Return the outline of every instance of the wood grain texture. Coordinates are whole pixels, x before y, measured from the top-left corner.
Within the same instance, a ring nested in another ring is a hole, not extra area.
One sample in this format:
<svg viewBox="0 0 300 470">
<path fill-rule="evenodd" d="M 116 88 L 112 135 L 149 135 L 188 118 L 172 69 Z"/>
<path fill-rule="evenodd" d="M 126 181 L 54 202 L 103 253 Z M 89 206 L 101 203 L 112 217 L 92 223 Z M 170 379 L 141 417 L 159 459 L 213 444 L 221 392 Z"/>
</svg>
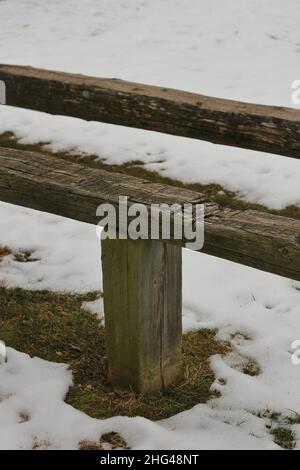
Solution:
<svg viewBox="0 0 300 470">
<path fill-rule="evenodd" d="M 140 393 L 160 391 L 181 380 L 183 376 L 181 357 L 182 317 L 182 276 L 181 247 L 168 244 L 161 241 L 143 240 L 108 240 L 102 240 L 102 256 L 105 323 L 107 333 L 108 379 L 111 384 L 118 387 L 131 388 Z"/>
<path fill-rule="evenodd" d="M 99 222 L 96 212 L 97 206 L 105 201 L 117 205 L 119 196 L 129 196 L 129 203 L 140 202 L 148 206 L 152 203 L 205 203 L 205 240 L 203 252 L 266 271 L 295 279 L 300 281 L 300 221 L 251 210 L 241 211 L 224 208 L 206 199 L 203 194 L 184 189 L 151 182 L 123 174 L 113 173 L 69 162 L 54 156 L 48 156 L 41 154 L 4 148 L 0 148 L 0 200 L 94 224 Z M 182 246 L 186 243 L 183 239 Z"/>
<path fill-rule="evenodd" d="M 116 79 L 97 78 L 20 66 L 0 65 L 0 79 L 6 83 L 8 105 L 15 106 L 56 114 L 144 129 L 209 141 L 215 143 L 239 147 L 283 155 L 300 159 L 300 111 L 295 109 L 254 104 L 222 99 L 171 89 L 128 82 Z"/>
</svg>

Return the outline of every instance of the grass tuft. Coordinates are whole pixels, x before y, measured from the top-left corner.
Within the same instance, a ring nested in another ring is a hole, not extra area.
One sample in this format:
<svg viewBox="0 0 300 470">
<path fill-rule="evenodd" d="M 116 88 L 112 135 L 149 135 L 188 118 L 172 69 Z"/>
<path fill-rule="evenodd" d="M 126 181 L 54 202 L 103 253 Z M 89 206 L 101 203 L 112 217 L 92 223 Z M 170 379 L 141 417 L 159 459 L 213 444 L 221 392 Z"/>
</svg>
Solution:
<svg viewBox="0 0 300 470">
<path fill-rule="evenodd" d="M 244 374 L 252 376 L 258 376 L 261 372 L 260 368 L 256 361 L 252 360 L 249 360 L 245 366 L 244 366 L 242 371 L 243 371 Z"/>
<path fill-rule="evenodd" d="M 11 255 L 11 251 L 8 247 L 4 246 L 1 246 L 0 244 L 0 263 L 1 261 L 4 257 L 9 255 L 10 253 Z"/>
<path fill-rule="evenodd" d="M 95 300 L 100 293 L 93 293 L 85 295 L 74 295 L 41 291 L 30 291 L 19 289 L 8 289 L 0 286 L 0 337 L 9 346 L 33 356 L 37 356 L 47 360 L 68 363 L 72 371 L 74 384 L 70 389 L 66 399 L 67 403 L 95 418 L 106 418 L 118 415 L 135 416 L 140 415 L 154 420 L 163 419 L 190 408 L 199 403 L 203 403 L 216 394 L 210 389 L 215 377 L 209 365 L 209 359 L 212 354 L 226 354 L 230 350 L 229 344 L 216 339 L 215 331 L 203 330 L 186 334 L 183 338 L 183 360 L 185 375 L 183 382 L 162 393 L 151 395 L 138 395 L 133 392 L 111 388 L 106 381 L 107 363 L 105 348 L 105 331 L 98 318 L 81 307 L 83 301 Z"/>
<path fill-rule="evenodd" d="M 79 442 L 79 450 L 95 450 L 102 451 L 100 450 L 123 449 L 129 449 L 129 448 L 126 442 L 119 433 L 113 432 L 109 432 L 111 433 L 106 433 L 102 435 L 98 442 L 93 441 L 85 440 Z"/>
<path fill-rule="evenodd" d="M 271 432 L 272 436 L 273 434 L 274 442 L 277 444 L 281 447 L 285 449 L 290 450 L 294 449 L 295 445 L 295 433 L 291 430 L 285 427 L 281 426 L 274 428 Z"/>
<path fill-rule="evenodd" d="M 286 419 L 288 423 L 292 425 L 295 424 L 300 424 L 300 414 L 298 413 L 294 413 L 294 415 L 292 416 L 287 417 Z"/>
<path fill-rule="evenodd" d="M 18 251 L 13 253 L 14 259 L 16 261 L 21 263 L 25 263 L 39 261 L 39 258 L 36 258 L 32 257 L 32 253 L 33 254 L 30 250 L 20 250 Z"/>
</svg>

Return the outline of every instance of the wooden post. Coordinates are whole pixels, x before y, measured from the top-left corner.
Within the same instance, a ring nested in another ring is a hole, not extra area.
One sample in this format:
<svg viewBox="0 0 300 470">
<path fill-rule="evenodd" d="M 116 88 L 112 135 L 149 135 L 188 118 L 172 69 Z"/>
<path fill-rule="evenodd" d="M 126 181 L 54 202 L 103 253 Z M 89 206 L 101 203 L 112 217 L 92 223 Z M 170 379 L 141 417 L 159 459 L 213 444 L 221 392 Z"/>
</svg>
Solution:
<svg viewBox="0 0 300 470">
<path fill-rule="evenodd" d="M 108 379 L 111 384 L 120 387 L 131 388 L 138 392 L 143 393 L 159 391 L 181 380 L 182 376 L 181 353 L 182 321 L 182 268 L 181 247 L 156 240 L 108 240 L 102 240 L 102 256 L 105 322 L 107 334 L 107 350 L 109 366 Z"/>
</svg>

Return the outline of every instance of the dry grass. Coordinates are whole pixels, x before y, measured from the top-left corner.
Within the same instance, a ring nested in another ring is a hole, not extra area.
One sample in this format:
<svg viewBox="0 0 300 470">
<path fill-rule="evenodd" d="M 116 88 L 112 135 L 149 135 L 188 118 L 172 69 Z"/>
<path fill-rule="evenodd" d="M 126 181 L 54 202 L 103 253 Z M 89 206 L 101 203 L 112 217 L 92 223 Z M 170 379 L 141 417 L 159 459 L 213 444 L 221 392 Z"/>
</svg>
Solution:
<svg viewBox="0 0 300 470">
<path fill-rule="evenodd" d="M 260 368 L 256 361 L 252 360 L 249 360 L 245 366 L 244 365 L 243 372 L 244 374 L 252 376 L 258 376 L 261 372 Z"/>
<path fill-rule="evenodd" d="M 109 432 L 111 433 L 106 433 L 101 436 L 98 442 L 86 440 L 80 441 L 79 446 L 79 450 L 99 450 L 97 451 L 112 449 L 129 449 L 129 448 L 126 442 L 119 433 L 113 432 Z"/>
<path fill-rule="evenodd" d="M 32 252 L 28 250 L 18 250 L 20 251 L 13 252 L 14 260 L 21 263 L 25 263 L 39 261 L 39 258 L 36 258 L 32 257 Z"/>
<path fill-rule="evenodd" d="M 185 374 L 184 381 L 164 392 L 153 395 L 138 395 L 131 391 L 114 389 L 109 386 L 106 379 L 107 365 L 105 346 L 105 331 L 97 317 L 81 308 L 82 302 L 95 299 L 99 293 L 92 293 L 85 296 L 53 293 L 46 291 L 28 291 L 20 289 L 7 289 L 0 286 L 0 336 L 8 345 L 31 355 L 52 361 L 68 363 L 72 369 L 74 384 L 67 396 L 66 401 L 94 418 L 106 418 L 117 415 L 135 416 L 139 415 L 155 420 L 166 418 L 202 402 L 203 403 L 213 396 L 211 385 L 214 380 L 214 375 L 209 364 L 209 357 L 214 354 L 226 354 L 230 349 L 228 344 L 217 340 L 214 331 L 202 330 L 183 335 L 183 361 Z"/>
<path fill-rule="evenodd" d="M 290 429 L 286 427 L 280 426 L 279 426 L 270 431 L 273 436 L 274 440 L 274 442 L 284 449 L 289 450 L 290 450 L 294 449 L 295 445 L 295 433 Z"/>
<path fill-rule="evenodd" d="M 0 246 L 0 263 L 2 259 L 6 256 L 10 254 L 11 254 L 11 250 L 8 247 L 4 246 Z"/>
</svg>

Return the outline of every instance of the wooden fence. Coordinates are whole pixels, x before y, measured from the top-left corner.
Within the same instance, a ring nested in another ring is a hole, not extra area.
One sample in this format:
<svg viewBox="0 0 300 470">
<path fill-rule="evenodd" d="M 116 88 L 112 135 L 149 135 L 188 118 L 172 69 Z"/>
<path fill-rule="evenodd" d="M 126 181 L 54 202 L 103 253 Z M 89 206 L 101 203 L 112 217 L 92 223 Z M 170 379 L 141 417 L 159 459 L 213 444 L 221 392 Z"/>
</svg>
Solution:
<svg viewBox="0 0 300 470">
<path fill-rule="evenodd" d="M 117 205 L 119 196 L 128 195 L 128 205 L 139 202 L 149 207 L 151 203 L 205 204 L 205 240 L 202 252 L 300 281 L 300 221 L 253 210 L 242 211 L 220 207 L 200 193 L 177 187 L 154 183 L 127 175 L 109 172 L 78 163 L 68 162 L 57 157 L 1 147 L 0 152 L 0 200 L 94 224 L 98 223 L 96 209 L 103 202 Z M 264 151 L 300 158 L 300 110 L 235 102 L 169 89 L 131 83 L 113 79 L 103 79 L 16 66 L 0 65 L 0 79 L 6 83 L 6 104 L 51 113 L 145 129 L 211 141 L 217 143 Z M 105 314 L 109 368 L 109 381 L 115 385 L 135 388 L 138 392 L 149 392 L 163 389 L 182 379 L 181 354 L 181 250 L 187 240 L 118 240 L 102 240 L 102 258 Z"/>
</svg>

